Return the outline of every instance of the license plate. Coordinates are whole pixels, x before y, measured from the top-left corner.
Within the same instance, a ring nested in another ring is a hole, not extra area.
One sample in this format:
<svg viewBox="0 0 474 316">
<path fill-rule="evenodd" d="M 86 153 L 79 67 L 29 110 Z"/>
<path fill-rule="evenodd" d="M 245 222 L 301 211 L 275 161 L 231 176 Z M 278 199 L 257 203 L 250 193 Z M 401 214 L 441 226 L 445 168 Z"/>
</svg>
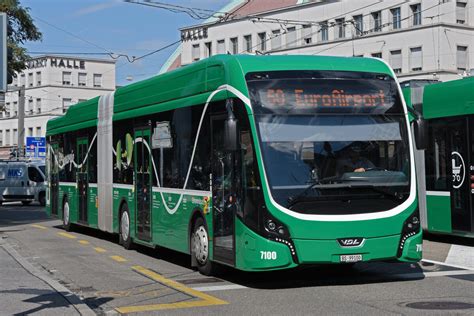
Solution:
<svg viewBox="0 0 474 316">
<path fill-rule="evenodd" d="M 353 255 L 340 255 L 340 262 L 342 262 L 349 263 L 362 261 L 362 254 L 355 254 Z"/>
</svg>

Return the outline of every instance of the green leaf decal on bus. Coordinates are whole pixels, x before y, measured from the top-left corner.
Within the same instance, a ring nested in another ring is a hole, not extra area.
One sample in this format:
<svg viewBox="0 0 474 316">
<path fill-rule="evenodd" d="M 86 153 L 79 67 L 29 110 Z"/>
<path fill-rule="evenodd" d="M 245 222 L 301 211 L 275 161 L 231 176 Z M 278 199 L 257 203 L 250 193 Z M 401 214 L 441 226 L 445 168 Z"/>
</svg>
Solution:
<svg viewBox="0 0 474 316">
<path fill-rule="evenodd" d="M 133 148 L 133 140 L 132 136 L 128 133 L 126 135 L 126 149 L 127 165 L 130 165 L 132 160 Z"/>
<path fill-rule="evenodd" d="M 122 163 L 122 150 L 121 141 L 120 139 L 117 143 L 116 148 L 116 166 L 119 171 L 121 171 Z"/>
</svg>

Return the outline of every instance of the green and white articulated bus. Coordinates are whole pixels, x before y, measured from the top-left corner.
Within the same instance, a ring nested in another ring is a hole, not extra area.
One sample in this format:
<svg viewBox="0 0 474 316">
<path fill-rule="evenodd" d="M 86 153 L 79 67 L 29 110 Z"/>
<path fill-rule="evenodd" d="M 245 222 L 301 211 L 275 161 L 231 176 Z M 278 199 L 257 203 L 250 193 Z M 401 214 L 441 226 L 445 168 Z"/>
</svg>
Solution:
<svg viewBox="0 0 474 316">
<path fill-rule="evenodd" d="M 420 227 L 412 140 L 406 106 L 392 70 L 382 61 L 375 59 L 308 56 L 237 56 L 219 55 L 117 90 L 113 93 L 71 106 L 64 116 L 49 121 L 47 127 L 49 184 L 48 213 L 62 219 L 66 230 L 74 224 L 88 226 L 119 235 L 121 243 L 128 249 L 134 243 L 153 247 L 160 246 L 191 254 L 191 264 L 205 274 L 210 274 L 216 262 L 249 271 L 277 270 L 306 264 L 349 263 L 361 261 L 389 260 L 411 262 L 420 260 L 422 253 L 422 233 Z"/>
<path fill-rule="evenodd" d="M 441 83 L 419 80 L 402 83 L 403 90 L 407 103 L 421 113 L 426 122 L 428 132 L 427 139 L 427 149 L 416 153 L 416 162 L 419 187 L 421 221 L 423 230 L 432 233 L 454 235 L 468 237 L 474 237 L 474 77 L 467 78 Z"/>
</svg>

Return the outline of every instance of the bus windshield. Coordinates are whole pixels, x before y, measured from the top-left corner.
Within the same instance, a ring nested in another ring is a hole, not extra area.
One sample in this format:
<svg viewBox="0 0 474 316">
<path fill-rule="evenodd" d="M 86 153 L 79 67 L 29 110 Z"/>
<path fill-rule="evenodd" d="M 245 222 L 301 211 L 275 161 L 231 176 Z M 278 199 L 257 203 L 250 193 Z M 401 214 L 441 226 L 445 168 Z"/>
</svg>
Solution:
<svg viewBox="0 0 474 316">
<path fill-rule="evenodd" d="M 399 205 L 409 197 L 410 171 L 407 123 L 395 81 L 386 75 L 346 72 L 277 72 L 268 74 L 254 74 L 247 76 L 250 95 L 254 110 L 268 183 L 274 200 L 283 207 L 305 214 L 354 214 L 384 211 Z"/>
</svg>

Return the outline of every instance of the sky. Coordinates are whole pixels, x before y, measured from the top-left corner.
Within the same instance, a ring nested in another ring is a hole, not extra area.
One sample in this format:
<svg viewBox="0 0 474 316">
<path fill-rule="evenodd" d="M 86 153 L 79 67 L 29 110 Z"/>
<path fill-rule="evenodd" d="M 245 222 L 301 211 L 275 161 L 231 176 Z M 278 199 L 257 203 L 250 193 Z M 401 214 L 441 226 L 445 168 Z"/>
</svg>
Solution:
<svg viewBox="0 0 474 316">
<path fill-rule="evenodd" d="M 196 20 L 183 13 L 175 13 L 160 9 L 126 2 L 122 0 L 21 0 L 22 5 L 30 8 L 30 14 L 34 20 L 36 25 L 43 34 L 43 40 L 39 42 L 29 42 L 25 45 L 31 56 L 38 56 L 38 53 L 103 53 L 109 52 L 131 56 L 141 56 L 172 43 L 180 39 L 179 28 L 202 23 L 202 20 Z M 130 63 L 123 57 L 118 58 L 116 62 L 116 85 L 124 85 L 145 79 L 156 74 L 178 45 L 176 45 L 163 51 L 137 61 Z M 161 2 L 192 7 L 219 10 L 231 1 L 229 0 L 156 0 Z M 106 55 L 89 55 L 85 57 L 102 58 L 110 58 Z"/>
</svg>

